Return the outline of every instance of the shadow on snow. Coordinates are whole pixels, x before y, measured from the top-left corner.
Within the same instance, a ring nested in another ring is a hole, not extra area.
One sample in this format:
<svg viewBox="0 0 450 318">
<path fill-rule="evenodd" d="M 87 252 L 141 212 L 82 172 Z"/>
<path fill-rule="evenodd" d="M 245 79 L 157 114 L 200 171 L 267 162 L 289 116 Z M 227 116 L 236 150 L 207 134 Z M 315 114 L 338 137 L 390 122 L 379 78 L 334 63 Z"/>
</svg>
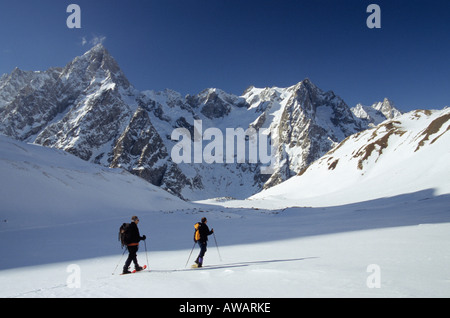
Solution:
<svg viewBox="0 0 450 318">
<path fill-rule="evenodd" d="M 314 259 L 319 257 L 305 257 L 303 258 L 286 259 L 266 260 L 241 262 L 239 262 L 225 264 L 211 265 L 206 265 L 200 268 L 196 268 L 194 269 L 190 268 L 176 269 L 166 269 L 168 270 L 154 269 L 156 270 L 151 269 L 149 272 L 167 273 L 176 272 L 180 272 L 196 270 L 207 270 L 226 269 L 233 268 L 246 267 L 252 265 L 260 265 L 269 263 L 288 262 L 292 262 L 301 261 L 309 259 Z"/>
<path fill-rule="evenodd" d="M 328 234 L 373 229 L 450 222 L 450 194 L 435 196 L 433 188 L 418 192 L 346 205 L 325 208 L 295 207 L 279 210 L 244 209 L 240 208 L 235 209 L 218 206 L 199 205 L 196 210 L 184 210 L 169 212 L 144 212 L 139 215 L 141 221 L 139 225 L 141 235 L 146 235 L 149 258 L 156 252 L 181 250 L 181 259 L 185 258 L 193 243 L 194 223 L 198 222 L 202 216 L 208 216 L 208 225 L 214 228 L 219 246 L 231 248 L 235 245 L 259 243 Z M 0 255 L 0 270 L 20 267 L 78 260 L 117 255 L 118 260 L 122 252 L 117 237 L 119 226 L 124 222 L 129 222 L 128 218 L 121 220 L 116 217 L 105 220 L 85 220 L 79 223 L 70 223 L 46 227 L 11 230 L 6 229 L 4 224 L 0 229 Z M 303 260 L 294 259 L 225 264 L 219 266 L 244 266 L 269 262 Z M 140 253 L 144 252 L 145 247 L 141 246 Z"/>
</svg>

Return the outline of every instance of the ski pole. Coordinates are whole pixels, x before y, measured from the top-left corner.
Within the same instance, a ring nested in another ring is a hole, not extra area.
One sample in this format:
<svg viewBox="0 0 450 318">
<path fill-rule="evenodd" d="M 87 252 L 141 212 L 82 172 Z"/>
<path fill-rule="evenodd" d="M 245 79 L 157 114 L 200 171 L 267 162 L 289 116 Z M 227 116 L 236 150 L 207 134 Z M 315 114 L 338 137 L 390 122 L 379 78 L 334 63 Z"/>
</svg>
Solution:
<svg viewBox="0 0 450 318">
<path fill-rule="evenodd" d="M 145 251 L 146 253 L 147 266 L 149 269 L 149 265 L 148 256 L 147 249 L 146 240 L 144 240 Z"/>
<path fill-rule="evenodd" d="M 112 275 L 114 275 L 115 271 L 116 271 L 118 266 L 122 259 L 124 255 L 127 250 L 127 248 L 125 248 L 123 253 L 113 272 Z"/>
<path fill-rule="evenodd" d="M 185 269 L 189 261 L 192 254 L 194 247 L 195 249 L 196 242 L 194 242 L 194 244 L 192 248 L 187 261 L 185 265 Z"/>
<path fill-rule="evenodd" d="M 215 234 L 213 231 L 213 235 L 217 249 L 219 256 L 220 261 L 222 262 L 222 260 L 219 249 L 216 238 Z"/>
</svg>

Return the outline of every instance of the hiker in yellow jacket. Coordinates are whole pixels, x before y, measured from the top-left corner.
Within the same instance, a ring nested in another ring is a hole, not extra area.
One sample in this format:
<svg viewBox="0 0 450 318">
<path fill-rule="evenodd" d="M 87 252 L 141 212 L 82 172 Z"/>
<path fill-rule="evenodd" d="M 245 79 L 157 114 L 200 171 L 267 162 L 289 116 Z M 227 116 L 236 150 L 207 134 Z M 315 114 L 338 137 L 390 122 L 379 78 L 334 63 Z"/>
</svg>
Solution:
<svg viewBox="0 0 450 318">
<path fill-rule="evenodd" d="M 203 217 L 200 222 L 198 222 L 195 226 L 196 231 L 195 232 L 194 240 L 198 243 L 200 248 L 200 252 L 196 260 L 195 259 L 196 267 L 202 267 L 203 261 L 204 256 L 207 250 L 207 246 L 208 236 L 214 233 L 213 229 L 209 230 L 209 229 L 206 223 L 207 223 L 207 218 Z"/>
</svg>

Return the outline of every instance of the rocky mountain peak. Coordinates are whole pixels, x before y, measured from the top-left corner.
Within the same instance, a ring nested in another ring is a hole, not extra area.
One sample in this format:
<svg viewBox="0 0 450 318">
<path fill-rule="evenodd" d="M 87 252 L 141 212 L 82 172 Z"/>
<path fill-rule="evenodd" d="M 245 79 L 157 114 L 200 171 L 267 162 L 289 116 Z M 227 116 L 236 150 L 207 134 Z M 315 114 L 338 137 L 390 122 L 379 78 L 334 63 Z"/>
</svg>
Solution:
<svg viewBox="0 0 450 318">
<path fill-rule="evenodd" d="M 365 124 L 367 126 L 373 127 L 388 119 L 393 119 L 403 114 L 397 109 L 392 101 L 386 98 L 381 102 L 377 102 L 369 106 L 365 106 L 360 103 L 355 106 L 351 110 L 356 117 L 361 119 Z"/>
<path fill-rule="evenodd" d="M 381 112 L 386 118 L 387 119 L 392 119 L 402 114 L 399 110 L 395 108 L 395 106 L 393 102 L 387 98 L 384 98 L 383 102 L 375 104 L 374 104 L 373 108 Z"/>
<path fill-rule="evenodd" d="M 98 44 L 91 49 L 82 56 L 86 57 L 90 62 L 90 67 L 94 70 L 101 69 L 107 72 L 114 74 L 120 71 L 119 65 L 116 61 L 102 44 Z"/>
<path fill-rule="evenodd" d="M 295 85 L 293 86 L 298 89 L 303 89 L 309 91 L 310 91 L 318 89 L 318 88 L 309 78 L 305 78 L 305 79 L 301 81 Z"/>
<path fill-rule="evenodd" d="M 107 50 L 102 44 L 98 44 L 81 56 L 77 57 L 66 66 L 63 71 L 61 77 L 68 82 L 80 82 L 89 83 L 93 80 L 109 80 L 121 86 L 126 89 L 131 86 L 128 80 L 121 70 L 116 60 L 111 56 Z"/>
</svg>

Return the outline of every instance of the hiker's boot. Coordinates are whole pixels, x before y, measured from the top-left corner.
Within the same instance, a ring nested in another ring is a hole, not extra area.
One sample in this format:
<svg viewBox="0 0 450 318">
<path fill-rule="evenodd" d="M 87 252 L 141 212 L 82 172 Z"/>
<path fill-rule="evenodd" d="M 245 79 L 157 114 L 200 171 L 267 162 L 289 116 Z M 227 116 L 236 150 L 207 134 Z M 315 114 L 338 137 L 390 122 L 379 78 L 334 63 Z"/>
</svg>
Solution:
<svg viewBox="0 0 450 318">
<path fill-rule="evenodd" d="M 138 266 L 135 267 L 135 270 L 138 271 L 142 271 L 143 269 L 143 267 L 142 267 L 138 265 Z"/>
</svg>

